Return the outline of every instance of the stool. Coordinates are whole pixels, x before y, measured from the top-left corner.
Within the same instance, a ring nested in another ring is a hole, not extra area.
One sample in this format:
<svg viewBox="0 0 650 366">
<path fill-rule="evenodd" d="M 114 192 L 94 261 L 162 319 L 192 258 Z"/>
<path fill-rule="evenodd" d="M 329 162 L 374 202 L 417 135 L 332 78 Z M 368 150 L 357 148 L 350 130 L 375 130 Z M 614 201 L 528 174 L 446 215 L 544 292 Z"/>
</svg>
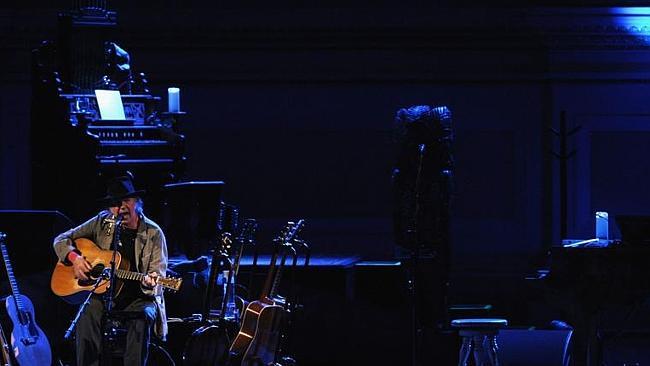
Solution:
<svg viewBox="0 0 650 366">
<path fill-rule="evenodd" d="M 128 321 L 135 320 L 144 319 L 145 315 L 140 311 L 112 311 L 110 316 L 105 315 L 104 321 L 106 322 L 103 332 L 105 345 L 109 346 L 112 353 L 122 353 L 126 335 L 128 331 Z"/>
<path fill-rule="evenodd" d="M 127 322 L 131 320 L 144 319 L 145 315 L 140 311 L 112 311 L 110 316 L 105 319 L 107 323 L 104 332 L 104 342 L 103 346 L 107 348 L 103 351 L 109 353 L 111 365 L 122 366 L 122 357 L 125 349 L 126 337 L 128 330 Z M 152 332 L 150 342 L 148 346 L 149 354 L 147 365 L 174 365 L 171 357 L 161 344 L 162 341 Z"/>
<path fill-rule="evenodd" d="M 451 322 L 451 327 L 459 329 L 459 335 L 462 339 L 462 343 L 459 354 L 459 366 L 467 366 L 470 354 L 474 353 L 475 366 L 499 366 L 497 354 L 498 347 L 496 339 L 499 329 L 505 327 L 508 323 L 506 319 L 489 318 L 471 318 L 469 319 L 456 319 Z"/>
</svg>

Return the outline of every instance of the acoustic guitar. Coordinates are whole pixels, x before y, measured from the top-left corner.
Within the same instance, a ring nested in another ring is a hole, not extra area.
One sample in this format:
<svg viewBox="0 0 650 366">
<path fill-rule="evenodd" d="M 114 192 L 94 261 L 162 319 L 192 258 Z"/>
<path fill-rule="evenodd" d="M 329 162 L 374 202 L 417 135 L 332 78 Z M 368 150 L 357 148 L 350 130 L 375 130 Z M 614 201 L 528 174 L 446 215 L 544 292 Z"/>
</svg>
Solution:
<svg viewBox="0 0 650 366">
<path fill-rule="evenodd" d="M 18 365 L 26 366 L 33 365 L 51 365 L 51 350 L 49 342 L 46 336 L 41 329 L 35 322 L 34 309 L 32 302 L 27 296 L 20 294 L 9 257 L 5 243 L 5 234 L 0 232 L 0 246 L 9 282 L 11 286 L 12 295 L 6 297 L 6 309 L 13 326 L 11 334 L 11 350 Z"/>
<path fill-rule="evenodd" d="M 99 294 L 105 293 L 110 284 L 109 278 L 101 278 L 103 273 L 106 268 L 110 268 L 110 263 L 113 257 L 113 250 L 103 250 L 90 240 L 85 238 L 79 238 L 74 241 L 77 248 L 90 264 L 92 268 L 88 274 L 89 280 L 76 279 L 72 265 L 66 265 L 59 261 L 56 265 L 53 272 L 51 280 L 51 289 L 56 295 L 61 297 L 66 301 L 72 304 L 78 304 L 84 301 L 90 291 L 95 288 L 94 293 Z M 121 257 L 118 251 L 115 256 L 115 261 L 116 269 L 115 274 L 118 279 L 125 280 L 141 281 L 146 274 L 130 271 L 130 263 Z M 182 278 L 166 277 L 159 276 L 156 283 L 166 289 L 174 291 L 178 291 L 182 283 Z M 115 296 L 117 297 L 123 285 L 123 281 L 116 281 Z M 96 288 L 94 287 L 98 278 L 100 281 Z"/>
<path fill-rule="evenodd" d="M 289 223 L 278 239 L 278 246 L 271 259 L 269 270 L 260 299 L 249 303 L 244 313 L 241 328 L 230 348 L 231 365 L 253 366 L 274 364 L 281 336 L 281 329 L 286 313 L 284 300 L 277 295 L 281 274 L 287 255 L 286 249 L 294 250 L 291 244 L 304 224 L 304 220 L 300 219 L 298 223 Z M 284 251 L 278 264 L 276 264 L 280 251 Z"/>
</svg>

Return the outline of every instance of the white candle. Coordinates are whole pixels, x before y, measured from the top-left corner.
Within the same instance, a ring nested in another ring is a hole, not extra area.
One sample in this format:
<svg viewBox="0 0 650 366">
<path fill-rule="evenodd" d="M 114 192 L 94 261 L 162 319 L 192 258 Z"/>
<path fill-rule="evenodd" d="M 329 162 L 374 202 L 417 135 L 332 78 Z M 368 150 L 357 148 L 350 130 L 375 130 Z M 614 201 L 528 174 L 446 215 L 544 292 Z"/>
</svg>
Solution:
<svg viewBox="0 0 650 366">
<path fill-rule="evenodd" d="M 172 87 L 168 88 L 168 112 L 180 112 L 180 89 L 175 87 Z"/>
</svg>

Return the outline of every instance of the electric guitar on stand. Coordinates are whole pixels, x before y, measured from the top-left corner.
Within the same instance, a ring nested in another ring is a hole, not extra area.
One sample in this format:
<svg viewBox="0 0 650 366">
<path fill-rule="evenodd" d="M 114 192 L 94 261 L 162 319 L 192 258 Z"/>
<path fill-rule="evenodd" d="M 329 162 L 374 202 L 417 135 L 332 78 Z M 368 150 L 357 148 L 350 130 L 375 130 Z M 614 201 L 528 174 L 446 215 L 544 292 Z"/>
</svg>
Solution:
<svg viewBox="0 0 650 366">
<path fill-rule="evenodd" d="M 11 286 L 12 295 L 6 297 L 6 309 L 13 325 L 13 329 L 11 333 L 11 350 L 16 361 L 20 366 L 43 365 L 51 365 L 51 350 L 49 342 L 47 338 L 39 326 L 35 323 L 34 308 L 32 302 L 27 296 L 20 294 L 10 261 L 5 242 L 6 235 L 0 232 L 0 246 L 7 274 L 8 280 Z"/>
<path fill-rule="evenodd" d="M 283 298 L 278 295 L 279 286 L 282 270 L 288 255 L 286 251 L 292 251 L 295 258 L 295 252 L 291 243 L 295 240 L 298 233 L 304 225 L 304 220 L 300 219 L 298 223 L 290 222 L 277 240 L 277 248 L 272 256 L 265 284 L 260 299 L 249 303 L 244 313 L 241 328 L 230 348 L 231 364 L 236 365 L 248 366 L 269 365 L 274 363 L 282 333 L 282 327 L 286 313 L 286 304 Z M 276 263 L 280 256 L 280 262 Z"/>
</svg>

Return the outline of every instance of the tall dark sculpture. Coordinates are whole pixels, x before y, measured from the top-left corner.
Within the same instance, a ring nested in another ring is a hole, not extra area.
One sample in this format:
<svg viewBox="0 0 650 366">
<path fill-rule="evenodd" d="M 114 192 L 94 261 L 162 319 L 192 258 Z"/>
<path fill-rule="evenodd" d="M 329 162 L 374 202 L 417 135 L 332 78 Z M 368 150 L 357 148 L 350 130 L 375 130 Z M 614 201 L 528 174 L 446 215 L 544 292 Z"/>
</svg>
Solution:
<svg viewBox="0 0 650 366">
<path fill-rule="evenodd" d="M 426 357 L 422 350 L 435 350 L 435 334 L 448 323 L 447 310 L 447 295 L 450 249 L 449 226 L 449 213 L 453 172 L 451 113 L 447 107 L 413 106 L 398 110 L 395 118 L 396 124 L 398 148 L 397 159 L 393 172 L 393 207 L 394 229 L 396 244 L 402 253 L 406 253 L 404 260 L 412 304 L 413 354 L 413 365 L 419 365 Z"/>
<path fill-rule="evenodd" d="M 421 249 L 427 252 L 443 250 L 448 240 L 448 222 L 451 187 L 453 171 L 453 159 L 451 151 L 453 136 L 451 125 L 451 113 L 447 107 L 414 106 L 398 110 L 395 120 L 397 125 L 399 147 L 396 165 L 393 171 L 394 199 L 394 225 L 397 245 L 409 250 Z"/>
</svg>

